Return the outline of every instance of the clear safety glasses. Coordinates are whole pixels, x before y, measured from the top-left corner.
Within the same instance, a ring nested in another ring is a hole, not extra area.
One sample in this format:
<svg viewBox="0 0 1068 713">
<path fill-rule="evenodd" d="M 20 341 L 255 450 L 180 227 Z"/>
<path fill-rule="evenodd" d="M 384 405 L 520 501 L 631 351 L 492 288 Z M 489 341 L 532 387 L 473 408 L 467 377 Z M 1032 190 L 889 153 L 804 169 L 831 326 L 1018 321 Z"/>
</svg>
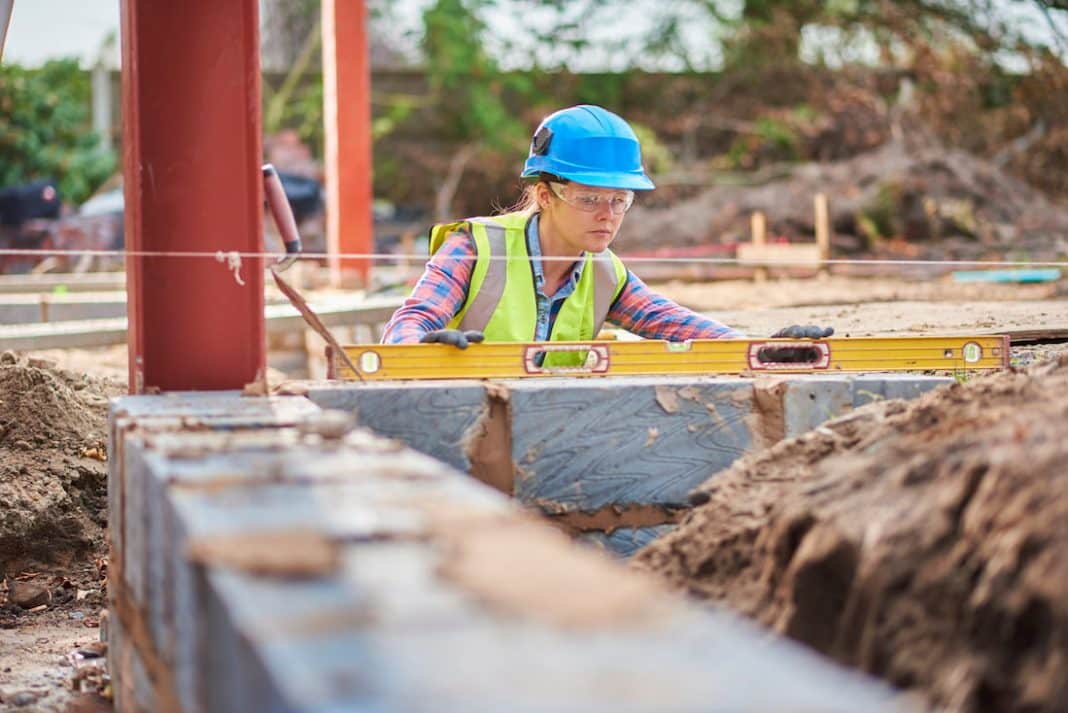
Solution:
<svg viewBox="0 0 1068 713">
<path fill-rule="evenodd" d="M 566 185 L 554 182 L 550 182 L 551 189 L 558 198 L 580 211 L 592 213 L 598 211 L 603 203 L 608 206 L 612 214 L 622 215 L 632 206 L 634 199 L 634 191 L 627 190 L 608 193 L 595 192 L 578 188 L 573 185 Z"/>
</svg>

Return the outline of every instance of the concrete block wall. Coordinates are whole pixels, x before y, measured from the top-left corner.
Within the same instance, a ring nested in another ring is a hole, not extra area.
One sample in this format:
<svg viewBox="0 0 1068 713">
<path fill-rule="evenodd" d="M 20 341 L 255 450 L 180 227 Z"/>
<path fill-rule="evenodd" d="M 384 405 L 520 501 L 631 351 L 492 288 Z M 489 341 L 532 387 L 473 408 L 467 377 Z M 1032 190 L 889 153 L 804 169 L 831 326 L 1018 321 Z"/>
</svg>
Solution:
<svg viewBox="0 0 1068 713">
<path fill-rule="evenodd" d="M 891 692 L 722 613 L 698 608 L 596 552 L 577 547 L 547 523 L 523 513 L 511 498 L 430 457 L 361 429 L 345 434 L 312 403 L 299 397 L 250 399 L 233 394 L 128 397 L 112 405 L 110 508 L 112 527 L 110 660 L 119 711 L 576 711 L 901 710 Z"/>
<path fill-rule="evenodd" d="M 550 516 L 583 539 L 625 556 L 671 527 L 688 506 L 687 493 L 749 450 L 767 447 L 784 438 L 796 436 L 871 400 L 911 397 L 953 381 L 949 378 L 906 374 L 807 374 L 770 377 L 641 377 L 543 380 L 340 383 L 312 383 L 306 396 L 318 406 L 352 412 L 363 427 L 401 441 L 487 483 Z"/>
</svg>

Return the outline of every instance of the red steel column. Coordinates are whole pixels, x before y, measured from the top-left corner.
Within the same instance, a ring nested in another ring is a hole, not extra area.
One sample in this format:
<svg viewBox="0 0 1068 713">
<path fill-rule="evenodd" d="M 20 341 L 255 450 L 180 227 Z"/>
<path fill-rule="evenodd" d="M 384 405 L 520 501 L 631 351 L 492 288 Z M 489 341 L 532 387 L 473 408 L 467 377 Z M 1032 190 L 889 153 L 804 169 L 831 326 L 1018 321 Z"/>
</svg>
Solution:
<svg viewBox="0 0 1068 713">
<path fill-rule="evenodd" d="M 372 196 L 372 153 L 370 87 L 370 66 L 366 27 L 366 3 L 362 0 L 322 0 L 323 69 L 325 138 L 327 245 L 332 282 L 339 285 L 353 275 L 364 285 L 369 285 L 371 264 L 369 260 L 342 260 L 337 256 L 342 253 L 373 253 Z"/>
<path fill-rule="evenodd" d="M 261 113 L 258 0 L 183 0 L 179 3 L 155 0 L 122 0 L 122 91 L 126 245 L 130 251 L 262 252 Z M 127 258 L 130 378 L 130 391 L 239 389 L 265 371 L 265 338 L 262 258 L 242 258 L 238 283 L 232 270 L 212 257 L 131 257 Z"/>
</svg>

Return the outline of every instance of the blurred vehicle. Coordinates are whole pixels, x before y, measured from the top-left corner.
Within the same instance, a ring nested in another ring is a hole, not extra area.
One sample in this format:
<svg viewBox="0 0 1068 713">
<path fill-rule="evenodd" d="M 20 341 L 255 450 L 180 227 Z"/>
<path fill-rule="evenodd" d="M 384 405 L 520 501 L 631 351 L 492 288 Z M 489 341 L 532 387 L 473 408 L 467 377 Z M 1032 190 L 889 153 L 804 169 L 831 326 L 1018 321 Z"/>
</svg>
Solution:
<svg viewBox="0 0 1068 713">
<path fill-rule="evenodd" d="M 119 176 L 110 181 L 74 212 L 65 215 L 55 182 L 41 181 L 0 189 L 0 248 L 38 251 L 42 254 L 0 255 L 0 273 L 18 273 L 54 271 L 84 272 L 91 269 L 104 270 L 122 270 L 124 260 L 123 256 L 43 254 L 48 251 L 118 251 L 124 248 L 123 216 L 124 206 L 123 184 Z M 322 216 L 324 202 L 323 188 L 320 182 L 312 178 L 285 172 L 279 172 L 285 192 L 299 226 Z M 322 229 L 310 224 L 309 237 L 321 236 Z M 274 234 L 268 233 L 268 250 L 280 249 L 270 244 Z"/>
<path fill-rule="evenodd" d="M 51 218 L 59 218 L 61 206 L 56 183 L 49 180 L 43 180 L 0 189 L 0 226 L 17 228 L 30 219 Z"/>
</svg>

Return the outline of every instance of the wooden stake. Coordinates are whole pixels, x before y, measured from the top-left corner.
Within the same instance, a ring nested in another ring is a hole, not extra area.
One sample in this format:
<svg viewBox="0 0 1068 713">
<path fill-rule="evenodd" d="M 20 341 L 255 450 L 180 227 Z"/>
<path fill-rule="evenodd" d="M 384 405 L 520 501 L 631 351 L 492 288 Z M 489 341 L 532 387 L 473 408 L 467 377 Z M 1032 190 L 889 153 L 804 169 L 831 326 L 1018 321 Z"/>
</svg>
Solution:
<svg viewBox="0 0 1068 713">
<path fill-rule="evenodd" d="M 821 264 L 819 270 L 819 274 L 825 276 L 829 274 L 829 266 L 824 262 L 830 258 L 830 225 L 828 201 L 825 193 L 817 193 L 814 199 L 814 216 L 816 241 L 819 248 Z"/>
<path fill-rule="evenodd" d="M 755 211 L 751 217 L 751 230 L 752 242 L 754 246 L 764 246 L 766 243 L 766 216 L 761 211 Z M 767 280 L 768 274 L 767 268 L 763 266 L 755 267 L 754 280 L 758 282 L 763 282 Z"/>
</svg>

